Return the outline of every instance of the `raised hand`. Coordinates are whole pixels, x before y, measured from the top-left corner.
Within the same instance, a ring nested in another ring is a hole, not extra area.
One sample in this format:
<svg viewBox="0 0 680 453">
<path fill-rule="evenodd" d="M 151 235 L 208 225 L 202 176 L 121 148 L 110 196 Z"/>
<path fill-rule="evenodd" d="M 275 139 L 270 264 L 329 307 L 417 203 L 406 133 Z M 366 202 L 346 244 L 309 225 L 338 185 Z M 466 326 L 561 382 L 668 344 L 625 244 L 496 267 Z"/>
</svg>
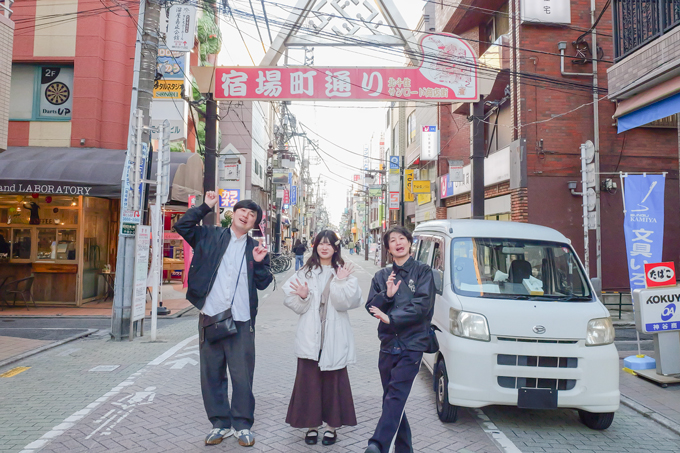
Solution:
<svg viewBox="0 0 680 453">
<path fill-rule="evenodd" d="M 307 282 L 305 282 L 303 286 L 299 281 L 299 279 L 296 279 L 296 282 L 291 282 L 290 286 L 293 291 L 290 293 L 298 295 L 300 298 L 305 299 L 307 298 L 309 294 L 309 290 Z"/>
<path fill-rule="evenodd" d="M 204 200 L 205 204 L 212 208 L 216 205 L 219 199 L 219 197 L 216 192 L 213 191 L 209 191 L 205 193 Z"/>
<path fill-rule="evenodd" d="M 259 262 L 260 262 L 264 259 L 268 252 L 267 252 L 266 248 L 259 245 L 253 249 L 253 257 L 254 261 Z"/>
<path fill-rule="evenodd" d="M 354 264 L 350 263 L 346 263 L 346 264 L 340 267 L 337 272 L 337 278 L 339 279 L 343 279 L 347 277 L 353 273 L 355 269 L 355 268 Z"/>
<path fill-rule="evenodd" d="M 369 310 L 372 315 L 377 318 L 382 322 L 388 324 L 390 324 L 390 320 L 388 316 L 378 308 L 376 307 L 370 307 Z"/>
<path fill-rule="evenodd" d="M 386 288 L 386 293 L 387 297 L 392 298 L 396 293 L 401 283 L 401 279 L 395 284 L 396 275 L 393 271 L 389 277 L 386 283 L 387 289 Z"/>
</svg>

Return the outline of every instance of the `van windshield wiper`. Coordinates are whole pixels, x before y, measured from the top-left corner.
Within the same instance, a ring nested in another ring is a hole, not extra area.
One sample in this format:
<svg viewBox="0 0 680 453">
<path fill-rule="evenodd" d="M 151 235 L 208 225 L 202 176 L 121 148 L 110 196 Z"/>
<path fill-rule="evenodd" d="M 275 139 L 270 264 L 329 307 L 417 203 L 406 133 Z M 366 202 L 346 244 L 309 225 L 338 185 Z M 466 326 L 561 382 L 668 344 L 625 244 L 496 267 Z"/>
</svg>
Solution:
<svg viewBox="0 0 680 453">
<path fill-rule="evenodd" d="M 568 295 L 569 296 L 558 297 L 551 300 L 562 301 L 591 301 L 594 299 L 590 296 L 586 296 Z"/>
</svg>

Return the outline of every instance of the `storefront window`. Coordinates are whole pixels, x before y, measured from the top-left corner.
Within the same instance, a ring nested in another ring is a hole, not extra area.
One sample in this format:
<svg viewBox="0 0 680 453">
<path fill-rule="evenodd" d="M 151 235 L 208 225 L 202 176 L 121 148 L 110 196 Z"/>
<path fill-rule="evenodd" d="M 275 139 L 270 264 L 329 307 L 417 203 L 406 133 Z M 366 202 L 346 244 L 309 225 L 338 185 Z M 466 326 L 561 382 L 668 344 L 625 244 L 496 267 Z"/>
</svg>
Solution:
<svg viewBox="0 0 680 453">
<path fill-rule="evenodd" d="M 44 229 L 42 228 L 38 230 L 37 260 L 52 260 L 56 259 L 56 254 L 57 246 L 56 239 L 57 233 L 56 229 Z"/>
<path fill-rule="evenodd" d="M 10 252 L 11 245 L 9 241 L 11 240 L 10 233 L 10 228 L 0 228 L 0 262 L 9 260 Z"/>
<path fill-rule="evenodd" d="M 27 260 L 31 258 L 31 229 L 25 228 L 27 229 L 12 229 L 12 259 L 25 259 Z"/>
<path fill-rule="evenodd" d="M 76 229 L 71 229 L 69 230 L 58 230 L 57 237 L 57 259 L 62 260 L 76 260 Z"/>
</svg>

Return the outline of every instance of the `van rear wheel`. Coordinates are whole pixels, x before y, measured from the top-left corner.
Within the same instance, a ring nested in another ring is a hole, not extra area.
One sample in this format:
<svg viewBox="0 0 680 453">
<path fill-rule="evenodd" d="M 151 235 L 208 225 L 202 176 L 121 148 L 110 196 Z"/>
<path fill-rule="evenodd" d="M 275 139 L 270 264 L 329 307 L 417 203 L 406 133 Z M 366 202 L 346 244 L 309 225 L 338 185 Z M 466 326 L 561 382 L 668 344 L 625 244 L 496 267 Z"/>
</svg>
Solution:
<svg viewBox="0 0 680 453">
<path fill-rule="evenodd" d="M 443 422 L 448 423 L 452 423 L 457 420 L 458 410 L 458 406 L 451 405 L 449 402 L 448 393 L 448 388 L 449 382 L 445 364 L 443 360 L 439 360 L 435 368 L 436 398 L 436 406 L 439 419 Z"/>
<path fill-rule="evenodd" d="M 594 430 L 602 430 L 606 429 L 610 427 L 613 421 L 614 417 L 614 412 L 604 413 L 594 413 L 583 410 L 578 410 L 580 421 L 585 425 L 590 428 Z"/>
</svg>

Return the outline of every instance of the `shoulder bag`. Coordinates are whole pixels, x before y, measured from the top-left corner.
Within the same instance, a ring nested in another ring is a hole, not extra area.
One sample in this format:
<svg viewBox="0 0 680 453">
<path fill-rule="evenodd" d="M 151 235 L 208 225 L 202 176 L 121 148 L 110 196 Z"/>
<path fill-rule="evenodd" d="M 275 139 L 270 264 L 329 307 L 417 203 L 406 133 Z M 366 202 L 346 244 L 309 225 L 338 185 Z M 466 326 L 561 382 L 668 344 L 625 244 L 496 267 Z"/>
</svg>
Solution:
<svg viewBox="0 0 680 453">
<path fill-rule="evenodd" d="M 235 335 L 238 331 L 234 320 L 231 311 L 237 290 L 244 259 L 246 254 L 244 254 L 237 276 L 236 284 L 234 288 L 231 306 L 226 310 L 213 316 L 209 316 L 201 315 L 200 321 L 201 323 L 201 343 L 206 340 L 210 343 L 216 342 L 230 336 Z"/>
</svg>

